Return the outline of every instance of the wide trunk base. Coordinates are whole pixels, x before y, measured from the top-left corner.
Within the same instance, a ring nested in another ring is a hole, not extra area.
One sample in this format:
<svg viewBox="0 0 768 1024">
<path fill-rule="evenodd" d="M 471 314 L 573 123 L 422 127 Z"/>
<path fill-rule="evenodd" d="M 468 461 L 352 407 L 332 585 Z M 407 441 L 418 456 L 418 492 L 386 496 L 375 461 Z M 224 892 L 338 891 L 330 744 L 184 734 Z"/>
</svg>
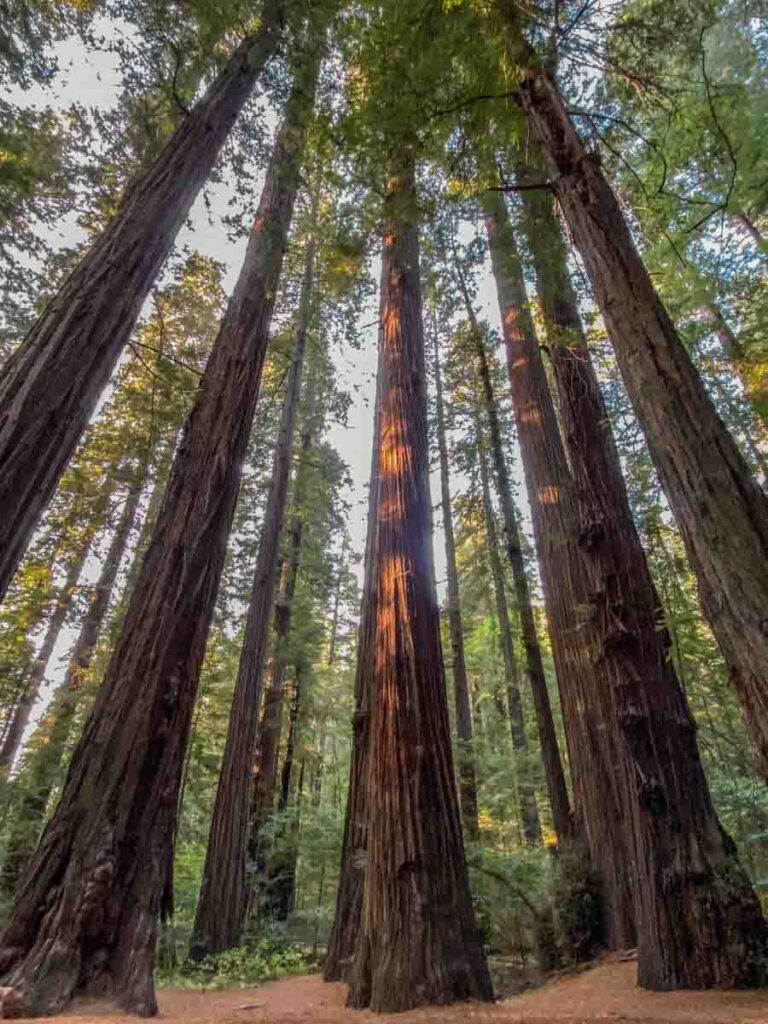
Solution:
<svg viewBox="0 0 768 1024">
<path fill-rule="evenodd" d="M 490 1002 L 493 998 L 492 983 L 478 943 L 475 957 L 459 935 L 448 949 L 442 936 L 413 945 L 407 942 L 382 945 L 379 953 L 370 942 L 361 943 L 352 969 L 347 1004 L 350 1008 L 392 1013 L 403 1012 L 427 1005 L 442 1005 L 473 1000 Z"/>
<path fill-rule="evenodd" d="M 658 915 L 656 933 L 641 936 L 638 954 L 638 985 L 651 990 L 752 988 L 764 986 L 768 980 L 768 927 L 758 900 L 746 876 L 738 863 L 725 864 L 720 874 L 702 872 L 682 880 L 668 879 L 668 887 L 671 891 L 662 912 Z"/>
<path fill-rule="evenodd" d="M 52 939 L 33 949 L 18 966 L 13 969 L 0 991 L 0 1018 L 33 1018 L 49 1016 L 61 1012 L 76 995 L 106 996 L 114 999 L 118 1006 L 127 1013 L 142 1017 L 150 1017 L 157 1014 L 158 1010 L 154 987 L 152 963 L 145 956 L 137 955 L 127 972 L 113 971 L 102 963 L 110 959 L 109 950 L 91 950 L 86 962 L 81 951 L 61 940 Z"/>
</svg>

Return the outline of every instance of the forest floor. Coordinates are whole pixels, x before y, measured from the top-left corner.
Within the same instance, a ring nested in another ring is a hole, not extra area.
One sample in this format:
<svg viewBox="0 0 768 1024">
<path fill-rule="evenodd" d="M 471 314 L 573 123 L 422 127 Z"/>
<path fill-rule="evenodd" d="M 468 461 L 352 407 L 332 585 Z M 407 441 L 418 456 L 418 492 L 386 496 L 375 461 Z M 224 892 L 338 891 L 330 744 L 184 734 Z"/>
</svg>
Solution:
<svg viewBox="0 0 768 1024">
<path fill-rule="evenodd" d="M 576 974 L 562 975 L 539 988 L 489 1006 L 470 1004 L 420 1010 L 394 1015 L 381 1015 L 345 1009 L 346 985 L 324 983 L 319 976 L 302 976 L 269 983 L 257 988 L 216 991 L 160 990 L 159 999 L 163 1020 L 187 1024 L 311 1024 L 450 1024 L 469 1021 L 475 1024 L 583 1024 L 607 1021 L 631 1022 L 641 1024 L 768 1024 L 768 992 L 688 992 L 658 993 L 641 990 L 635 984 L 636 963 L 629 962 L 608 962 Z M 80 1001 L 65 1015 L 81 1024 L 107 1024 L 126 1020 L 104 1004 Z"/>
</svg>

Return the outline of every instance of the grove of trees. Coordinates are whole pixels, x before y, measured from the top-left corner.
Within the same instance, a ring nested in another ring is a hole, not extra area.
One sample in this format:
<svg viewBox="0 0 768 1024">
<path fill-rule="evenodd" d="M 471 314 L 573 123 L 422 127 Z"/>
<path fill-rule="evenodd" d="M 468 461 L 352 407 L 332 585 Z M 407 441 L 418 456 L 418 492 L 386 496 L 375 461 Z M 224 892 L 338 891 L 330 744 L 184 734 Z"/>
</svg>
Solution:
<svg viewBox="0 0 768 1024">
<path fill-rule="evenodd" d="M 10 0 L 0 10 L 0 595 L 0 1016 L 40 1016 L 64 1010 L 77 993 L 107 994 L 132 1015 L 157 1014 L 157 982 L 240 983 L 313 967 L 348 986 L 348 1006 L 382 1012 L 494 997 L 500 959 L 526 976 L 636 948 L 638 984 L 652 990 L 761 987 L 768 979 L 768 4 L 759 0 Z M 111 82 L 112 98 L 88 105 L 88 66 Z"/>
</svg>

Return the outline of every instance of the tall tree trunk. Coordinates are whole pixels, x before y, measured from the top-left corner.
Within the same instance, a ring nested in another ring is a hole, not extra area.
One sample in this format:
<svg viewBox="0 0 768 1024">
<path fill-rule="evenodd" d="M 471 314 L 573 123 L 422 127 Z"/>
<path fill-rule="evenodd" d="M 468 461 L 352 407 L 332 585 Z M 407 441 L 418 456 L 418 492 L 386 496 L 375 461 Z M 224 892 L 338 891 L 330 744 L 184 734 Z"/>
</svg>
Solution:
<svg viewBox="0 0 768 1024">
<path fill-rule="evenodd" d="M 767 933 L 757 897 L 739 863 L 734 846 L 717 819 L 697 749 L 693 719 L 672 662 L 660 604 L 630 508 L 608 415 L 591 361 L 567 267 L 567 252 L 546 194 L 524 196 L 529 240 L 559 400 L 561 420 L 574 481 L 580 546 L 590 575 L 592 616 L 598 631 L 601 659 L 610 672 L 612 707 L 619 723 L 633 780 L 629 839 L 634 843 L 636 872 L 634 878 L 639 950 L 638 977 L 641 986 L 657 989 L 704 987 L 759 983 Z"/>
<path fill-rule="evenodd" d="M 480 429 L 478 431 L 477 444 L 488 554 L 490 563 L 505 672 L 508 711 L 513 749 L 520 755 L 527 753 L 527 742 L 520 689 L 493 506 L 487 460 Z M 534 627 L 535 646 L 526 646 L 528 673 L 534 699 L 542 756 L 555 829 L 558 838 L 566 840 L 572 833 L 573 825 L 562 763 L 560 756 L 538 638 Z M 541 841 L 541 828 L 533 789 L 518 769 L 518 787 L 520 796 L 522 830 L 526 842 L 538 845 Z M 525 618 L 529 630 L 533 620 L 527 576 L 523 565 L 523 586 L 516 587 L 517 598 L 527 601 L 527 609 L 520 611 L 521 622 Z M 513 572 L 520 572 L 520 565 L 516 562 Z"/>
<path fill-rule="evenodd" d="M 43 825 L 51 794 L 59 778 L 84 677 L 96 648 L 111 599 L 119 569 L 137 516 L 142 491 L 143 475 L 138 477 L 129 491 L 70 658 L 66 674 L 54 693 L 47 711 L 29 744 L 29 760 L 25 752 L 25 768 L 21 786 L 23 794 L 8 839 L 0 880 L 0 887 L 7 896 L 13 895 L 21 871 L 34 852 Z"/>
<path fill-rule="evenodd" d="M 328 941 L 322 976 L 326 981 L 349 980 L 354 964 L 354 955 L 362 914 L 368 835 L 368 814 L 367 810 L 369 737 L 373 690 L 377 588 L 374 560 L 377 556 L 379 465 L 378 453 L 381 445 L 380 371 L 377 377 L 365 555 L 363 592 L 361 606 L 354 687 L 355 707 L 353 722 L 353 738 L 339 878 L 334 917 Z"/>
<path fill-rule="evenodd" d="M 33 708 L 38 698 L 49 662 L 72 604 L 78 581 L 95 536 L 95 529 L 89 529 L 79 545 L 68 565 L 65 580 L 56 595 L 49 623 L 37 654 L 33 660 L 23 684 L 20 698 L 9 721 L 0 750 L 0 777 L 6 777 L 18 753 Z"/>
<path fill-rule="evenodd" d="M 472 721 L 464 649 L 464 642 L 451 503 L 449 466 L 438 339 L 435 329 L 434 348 L 434 367 L 436 396 L 437 430 L 441 484 L 441 499 L 447 571 L 447 597 L 454 686 L 456 726 L 458 745 L 458 769 L 460 808 L 465 835 L 475 843 L 479 838 L 477 808 L 477 793 L 472 732 Z"/>
<path fill-rule="evenodd" d="M 630 879 L 633 868 L 625 837 L 628 780 L 620 750 L 620 740 L 610 707 L 599 699 L 610 687 L 596 685 L 596 674 L 606 671 L 596 656 L 596 634 L 582 612 L 589 604 L 589 582 L 576 539 L 576 521 L 570 474 L 557 418 L 526 297 L 522 268 L 502 195 L 488 192 L 483 198 L 494 275 L 497 285 L 515 418 L 530 506 L 564 720 L 573 785 L 573 801 L 577 832 L 586 836 L 592 863 L 597 869 L 602 896 L 604 939 L 610 948 L 626 948 L 635 944 L 634 912 Z"/>
<path fill-rule="evenodd" d="M 315 241 L 309 240 L 295 333 L 293 360 L 286 384 L 271 483 L 265 512 L 232 706 L 207 848 L 206 859 L 189 953 L 192 960 L 233 947 L 239 943 L 248 905 L 246 865 L 252 793 L 253 760 L 255 756 L 266 649 L 277 574 L 280 544 L 290 477 L 295 426 L 314 292 Z M 312 102 L 319 58 L 314 57 L 309 77 L 304 78 L 310 94 L 302 101 L 299 82 L 293 98 L 298 124 Z"/>
<path fill-rule="evenodd" d="M 531 70 L 522 83 L 521 100 L 544 152 L 554 189 L 589 274 L 628 391 L 695 572 L 705 612 L 726 659 L 767 779 L 768 774 L 768 603 L 768 499 L 755 480 L 734 441 L 719 418 L 633 244 L 626 222 L 595 157 L 588 153 L 573 126 L 554 79 L 543 71 Z"/>
<path fill-rule="evenodd" d="M 275 640 L 270 684 L 264 698 L 264 707 L 259 730 L 257 768 L 253 786 L 249 820 L 248 857 L 256 872 L 256 881 L 251 886 L 251 902 L 258 891 L 261 895 L 258 908 L 251 905 L 251 912 L 261 912 L 263 901 L 268 901 L 264 908 L 269 914 L 268 903 L 269 895 L 264 885 L 271 842 L 265 831 L 274 809 L 282 722 L 284 687 L 287 664 L 285 647 L 290 633 L 295 594 L 300 568 L 304 525 L 301 507 L 303 500 L 301 484 L 303 467 L 299 468 L 294 502 L 299 513 L 294 517 L 291 533 L 291 556 L 287 567 L 284 585 L 275 606 L 274 621 Z M 307 446 L 302 445 L 302 456 L 306 456 L 311 440 L 311 431 L 306 431 Z"/>
<path fill-rule="evenodd" d="M 285 754 L 280 776 L 277 805 L 277 811 L 280 816 L 273 850 L 267 865 L 268 874 L 266 910 L 268 916 L 278 920 L 286 920 L 294 908 L 295 898 L 296 865 L 298 857 L 298 803 L 290 820 L 286 820 L 290 795 L 302 692 L 302 681 L 301 668 L 297 664 L 295 668 L 294 691 L 288 718 L 288 731 Z M 303 760 L 300 768 L 303 774 Z"/>
<path fill-rule="evenodd" d="M 260 28 L 239 46 L 224 70 L 167 143 L 154 165 L 126 189 L 119 211 L 48 306 L 6 366 L 0 378 L 0 534 L 0 601 L 35 529 L 89 421 L 101 393 L 129 337 L 151 287 L 199 191 L 211 171 L 230 130 L 282 35 L 283 0 L 265 0 Z"/>
<path fill-rule="evenodd" d="M 496 401 L 483 333 L 477 321 L 473 306 L 458 259 L 456 263 L 457 276 L 469 318 L 473 344 L 477 355 L 483 402 L 490 436 L 492 460 L 503 517 L 505 546 L 513 577 L 526 657 L 526 668 L 536 707 L 540 710 L 539 721 L 546 730 L 546 741 L 542 746 L 542 753 L 547 762 L 547 776 L 552 782 L 551 798 L 555 829 L 559 837 L 565 839 L 572 835 L 573 824 L 564 776 L 557 746 L 540 646 L 536 629 L 518 522 L 508 474 Z M 537 814 L 536 829 L 541 836 Z"/>
<path fill-rule="evenodd" d="M 407 157 L 403 173 L 394 178 L 386 201 L 379 342 L 380 420 L 374 551 L 369 568 L 375 572 L 375 625 L 371 632 L 375 654 L 367 774 L 368 843 L 364 901 L 348 1004 L 378 1011 L 400 1011 L 427 1003 L 444 1003 L 467 998 L 491 999 L 492 989 L 476 926 L 467 877 L 454 775 L 430 537 L 431 515 L 426 414 L 426 392 L 417 228 L 414 222 L 414 167 Z"/>
<path fill-rule="evenodd" d="M 339 560 L 339 566 L 334 593 L 334 600 L 331 618 L 331 628 L 328 646 L 327 665 L 331 666 L 335 663 L 336 651 L 338 639 L 342 578 L 348 550 L 348 540 L 346 532 L 343 537 Z"/>
<path fill-rule="evenodd" d="M 157 916 L 171 912 L 173 845 L 181 774 L 199 676 L 239 487 L 242 464 L 255 409 L 274 302 L 299 178 L 305 128 L 311 109 L 318 62 L 315 55 L 302 66 L 270 164 L 242 270 L 221 325 L 173 467 L 162 510 L 96 703 L 72 758 L 62 796 L 19 887 L 10 920 L 0 942 L 0 968 L 10 972 L 3 998 L 3 1014 L 44 1015 L 64 1006 L 76 989 L 108 987 L 125 1009 L 147 1016 L 157 1011 L 152 978 Z"/>
</svg>

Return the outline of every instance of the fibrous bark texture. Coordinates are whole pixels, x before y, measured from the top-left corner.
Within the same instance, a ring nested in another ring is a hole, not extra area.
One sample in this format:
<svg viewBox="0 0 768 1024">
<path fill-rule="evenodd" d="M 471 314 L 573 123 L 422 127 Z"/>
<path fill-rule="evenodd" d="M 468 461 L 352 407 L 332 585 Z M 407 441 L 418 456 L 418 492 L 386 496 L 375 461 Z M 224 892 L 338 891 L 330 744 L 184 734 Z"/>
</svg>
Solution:
<svg viewBox="0 0 768 1024">
<path fill-rule="evenodd" d="M 133 329 L 143 303 L 200 188 L 210 174 L 222 146 L 280 38 L 283 0 L 265 0 L 260 29 L 240 45 L 224 70 L 167 143 L 154 165 L 127 188 L 118 213 L 58 292 L 0 375 L 0 572 L 0 601 L 4 594 L 35 527 L 87 425 L 101 393 Z"/>
<path fill-rule="evenodd" d="M 579 543 L 590 578 L 590 601 L 599 644 L 599 657 L 609 673 L 609 699 L 619 725 L 630 772 L 628 839 L 634 846 L 634 884 L 639 952 L 638 977 L 641 985 L 655 989 L 712 987 L 760 983 L 765 966 L 767 934 L 759 902 L 714 811 L 697 749 L 694 723 L 669 655 L 669 643 L 644 551 L 633 520 L 608 417 L 587 347 L 567 269 L 566 250 L 545 196 L 526 198 L 531 243 L 574 485 Z M 605 274 L 603 253 L 598 263 Z"/>
<path fill-rule="evenodd" d="M 315 242 L 309 241 L 299 311 L 297 318 L 293 359 L 286 383 L 270 488 L 260 540 L 228 730 L 207 847 L 206 858 L 190 948 L 191 960 L 235 946 L 240 940 L 249 902 L 246 866 L 253 783 L 253 764 L 256 748 L 265 658 L 277 576 L 280 543 L 291 469 L 295 425 L 312 305 L 315 253 Z M 318 65 L 316 57 L 309 74 L 315 76 L 298 84 L 292 103 L 300 121 L 311 108 Z"/>
<path fill-rule="evenodd" d="M 64 1006 L 75 990 L 108 989 L 125 1009 L 143 1016 L 157 1011 L 152 976 L 158 915 L 171 911 L 173 843 L 181 776 L 197 685 L 239 487 L 241 469 L 257 399 L 272 312 L 297 188 L 307 106 L 303 97 L 294 97 L 277 140 L 242 269 L 216 339 L 173 466 L 163 506 L 95 706 L 72 758 L 62 796 L 23 878 L 0 947 L 0 968 L 10 972 L 1 1010 L 6 1015 L 44 1015 Z"/>
<path fill-rule="evenodd" d="M 417 232 L 414 219 L 413 167 L 396 177 L 386 203 L 379 341 L 379 392 L 380 410 L 375 550 L 371 563 L 376 586 L 371 718 L 368 737 L 367 806 L 368 837 L 364 903 L 349 996 L 349 1005 L 381 1011 L 402 1011 L 422 1004 L 491 997 L 491 984 L 474 919 L 466 869 L 454 775 L 432 558 L 424 353 Z"/>
<path fill-rule="evenodd" d="M 527 299 L 520 261 L 503 197 L 498 193 L 486 193 L 484 204 L 493 269 L 497 284 L 515 418 L 531 512 L 567 740 L 573 787 L 573 807 L 577 832 L 586 837 L 602 893 L 604 937 L 610 948 L 624 948 L 634 945 L 634 912 L 630 882 L 632 870 L 631 849 L 627 847 L 624 818 L 629 784 L 610 707 L 601 698 L 610 688 L 596 683 L 596 674 L 606 671 L 596 657 L 596 633 L 582 612 L 589 605 L 589 582 L 576 539 L 576 520 L 570 473 Z"/>
<path fill-rule="evenodd" d="M 768 560 L 768 498 L 751 475 L 735 443 L 718 416 L 634 246 L 625 220 L 595 156 L 587 152 L 569 117 L 554 80 L 545 72 L 530 72 L 520 93 L 546 158 L 555 191 L 592 282 L 627 389 L 696 574 L 703 607 L 725 657 L 766 777 L 768 772 L 768 578 L 764 568 Z"/>
</svg>

